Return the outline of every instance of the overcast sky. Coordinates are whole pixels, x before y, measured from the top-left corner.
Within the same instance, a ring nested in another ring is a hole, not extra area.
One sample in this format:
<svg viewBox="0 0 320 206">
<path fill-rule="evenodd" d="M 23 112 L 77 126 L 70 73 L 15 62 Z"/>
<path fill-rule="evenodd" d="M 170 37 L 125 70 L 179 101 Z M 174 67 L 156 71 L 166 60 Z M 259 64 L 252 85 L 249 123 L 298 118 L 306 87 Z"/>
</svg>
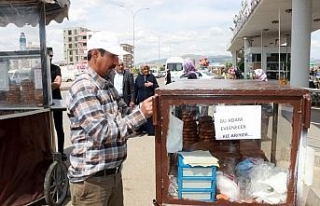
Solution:
<svg viewBox="0 0 320 206">
<path fill-rule="evenodd" d="M 113 31 L 117 33 L 119 37 L 120 43 L 127 43 L 132 44 L 133 34 L 133 15 L 135 12 L 135 52 L 136 62 L 140 62 L 165 58 L 172 56 L 188 54 L 213 55 L 231 55 L 228 49 L 232 35 L 232 31 L 228 28 L 233 26 L 233 17 L 240 11 L 241 0 L 71 0 L 69 12 L 69 20 L 65 19 L 62 23 L 51 22 L 46 28 L 47 34 L 47 46 L 52 46 L 55 52 L 54 61 L 58 61 L 63 60 L 63 29 L 78 27 L 83 27 L 90 30 L 103 31 Z M 320 33 L 319 31 L 312 34 L 312 39 L 311 58 L 320 59 Z M 2 41 L 6 41 L 4 36 Z"/>
<path fill-rule="evenodd" d="M 62 30 L 55 30 L 59 28 L 78 27 L 84 27 L 93 30 L 112 30 L 118 33 L 120 43 L 127 43 L 132 44 L 133 34 L 133 13 L 135 13 L 135 52 L 136 62 L 140 62 L 180 55 L 188 54 L 215 55 L 222 54 L 231 55 L 227 50 L 232 34 L 229 28 L 233 23 L 233 16 L 239 12 L 241 0 L 151 0 L 115 0 L 111 1 L 99 0 L 92 1 L 82 0 L 71 1 L 69 16 L 69 21 L 65 20 L 62 24 L 52 23 L 47 27 L 47 39 L 48 45 L 54 45 L 56 52 L 58 47 L 62 41 Z M 54 33 L 50 33 L 51 29 Z"/>
</svg>

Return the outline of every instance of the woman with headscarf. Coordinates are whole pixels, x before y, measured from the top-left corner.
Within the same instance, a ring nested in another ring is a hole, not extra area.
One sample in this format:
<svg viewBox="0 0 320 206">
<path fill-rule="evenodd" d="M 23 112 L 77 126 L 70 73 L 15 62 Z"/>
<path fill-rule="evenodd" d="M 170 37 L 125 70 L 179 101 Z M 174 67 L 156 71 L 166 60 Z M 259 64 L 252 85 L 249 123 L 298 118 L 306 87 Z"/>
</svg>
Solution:
<svg viewBox="0 0 320 206">
<path fill-rule="evenodd" d="M 267 139 L 267 135 L 269 124 L 269 118 L 272 116 L 273 112 L 273 108 L 271 104 L 265 103 L 266 104 L 261 104 L 261 123 L 262 123 L 261 127 L 261 131 L 262 139 Z M 255 69 L 253 72 L 253 79 L 267 82 L 267 76 L 263 69 Z"/>
<path fill-rule="evenodd" d="M 159 87 L 158 83 L 155 76 L 151 73 L 150 72 L 150 68 L 148 65 L 144 65 L 146 66 L 143 66 L 140 72 L 135 80 L 135 101 L 136 105 L 139 105 L 141 101 L 142 102 L 149 97 L 153 96 L 155 93 L 155 89 Z M 141 126 L 138 132 L 142 132 L 141 133 L 145 132 L 149 135 L 154 135 L 155 132 L 152 120 L 152 117 L 147 119 L 147 123 Z"/>
<path fill-rule="evenodd" d="M 261 81 L 266 81 L 266 82 L 268 81 L 266 73 L 265 74 L 264 70 L 260 69 L 255 69 L 253 73 L 253 79 L 257 79 Z"/>
<path fill-rule="evenodd" d="M 197 79 L 196 68 L 195 68 L 193 60 L 189 59 L 191 58 L 186 58 L 184 61 L 183 66 L 184 70 L 184 74 L 186 75 L 188 79 Z"/>
<path fill-rule="evenodd" d="M 187 77 L 187 79 L 198 79 L 196 72 L 197 71 L 195 67 L 194 62 L 192 59 L 188 58 L 186 58 L 183 63 L 184 74 L 182 75 L 185 77 Z M 179 105 L 181 106 L 176 106 L 175 113 L 178 118 L 182 119 L 182 115 L 183 111 L 190 113 L 192 113 L 192 115 L 199 116 L 200 112 L 199 110 L 200 110 L 198 106 L 194 105 Z"/>
<path fill-rule="evenodd" d="M 228 70 L 227 75 L 227 79 L 242 79 L 244 78 L 240 69 L 236 67 L 230 67 Z"/>
</svg>

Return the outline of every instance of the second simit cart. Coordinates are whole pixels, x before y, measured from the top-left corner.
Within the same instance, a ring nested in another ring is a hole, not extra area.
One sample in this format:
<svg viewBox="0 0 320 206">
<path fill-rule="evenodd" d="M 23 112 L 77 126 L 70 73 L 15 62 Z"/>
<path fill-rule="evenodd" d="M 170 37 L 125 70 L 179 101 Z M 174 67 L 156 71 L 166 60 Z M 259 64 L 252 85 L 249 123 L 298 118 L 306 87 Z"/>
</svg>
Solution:
<svg viewBox="0 0 320 206">
<path fill-rule="evenodd" d="M 47 54 L 46 35 L 46 25 L 53 20 L 60 22 L 68 16 L 69 0 L 14 0 L 5 0 L 0 2 L 0 17 L 1 41 L 0 56 L 0 138 L 2 142 L 0 146 L 0 160 L 1 164 L 0 177 L 0 205 L 28 205 L 46 197 L 49 205 L 60 205 L 64 200 L 68 191 L 68 182 L 65 165 L 61 162 L 61 158 L 56 153 L 51 112 L 53 109 L 60 109 L 57 101 L 55 108 L 51 99 L 51 83 L 49 59 Z"/>
</svg>

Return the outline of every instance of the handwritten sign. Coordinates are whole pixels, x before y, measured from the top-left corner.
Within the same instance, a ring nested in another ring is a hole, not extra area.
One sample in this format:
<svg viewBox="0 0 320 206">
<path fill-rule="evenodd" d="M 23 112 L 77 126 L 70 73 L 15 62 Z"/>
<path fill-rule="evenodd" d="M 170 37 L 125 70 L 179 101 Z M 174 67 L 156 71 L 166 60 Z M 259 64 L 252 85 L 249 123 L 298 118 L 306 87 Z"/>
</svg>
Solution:
<svg viewBox="0 0 320 206">
<path fill-rule="evenodd" d="M 216 113 L 214 114 L 216 139 L 219 140 L 230 140 L 253 139 L 261 139 L 261 105 L 245 105 L 243 106 L 218 106 L 216 109 Z"/>
</svg>

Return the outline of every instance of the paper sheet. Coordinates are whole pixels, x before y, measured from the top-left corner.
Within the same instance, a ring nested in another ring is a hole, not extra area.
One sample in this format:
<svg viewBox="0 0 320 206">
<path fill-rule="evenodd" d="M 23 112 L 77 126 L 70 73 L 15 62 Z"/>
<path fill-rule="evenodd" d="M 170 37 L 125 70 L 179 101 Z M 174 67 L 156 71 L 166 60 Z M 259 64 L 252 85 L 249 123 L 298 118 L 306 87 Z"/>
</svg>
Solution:
<svg viewBox="0 0 320 206">
<path fill-rule="evenodd" d="M 181 152 L 178 154 L 182 155 L 184 164 L 187 164 L 193 167 L 196 166 L 202 166 L 204 167 L 215 166 L 219 167 L 218 159 L 216 157 L 212 156 L 210 152 L 209 151 L 197 150 L 196 151 L 188 152 Z"/>
<path fill-rule="evenodd" d="M 170 153 L 176 153 L 182 150 L 182 135 L 183 121 L 181 121 L 181 120 L 170 113 L 169 122 L 169 128 L 167 136 L 167 152 Z"/>
</svg>

